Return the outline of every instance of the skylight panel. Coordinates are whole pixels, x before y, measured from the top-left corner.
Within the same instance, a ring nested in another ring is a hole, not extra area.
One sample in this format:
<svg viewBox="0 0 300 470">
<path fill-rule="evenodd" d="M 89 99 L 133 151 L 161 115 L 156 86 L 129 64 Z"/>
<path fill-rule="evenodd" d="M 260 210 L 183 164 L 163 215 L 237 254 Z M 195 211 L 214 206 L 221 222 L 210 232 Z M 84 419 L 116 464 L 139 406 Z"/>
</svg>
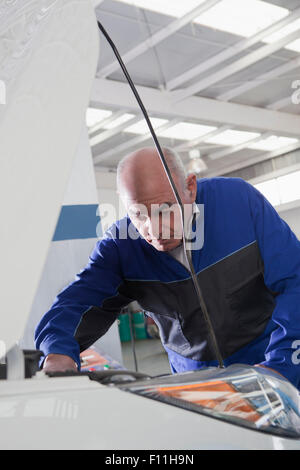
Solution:
<svg viewBox="0 0 300 470">
<path fill-rule="evenodd" d="M 208 139 L 205 140 L 206 143 L 210 143 L 220 145 L 228 146 L 232 146 L 242 144 L 254 138 L 259 137 L 259 133 L 244 131 L 233 130 L 229 129 Z"/>
<path fill-rule="evenodd" d="M 104 125 L 103 128 L 107 130 L 116 128 L 118 126 L 125 123 L 126 122 L 133 118 L 135 116 L 132 114 L 126 113 L 121 116 L 115 119 L 111 122 Z"/>
<path fill-rule="evenodd" d="M 139 134 L 142 135 L 147 133 L 150 132 L 147 124 L 145 120 L 144 119 L 132 125 L 125 129 L 124 132 L 129 133 Z M 166 123 L 169 122 L 165 119 L 157 118 L 152 118 L 150 117 L 151 124 L 154 129 L 161 126 Z"/>
<path fill-rule="evenodd" d="M 187 1 L 179 0 L 117 0 L 143 9 L 144 9 L 170 16 L 181 17 L 201 4 L 205 0 L 185 0 Z"/>
<path fill-rule="evenodd" d="M 270 136 L 270 137 L 258 141 L 249 146 L 249 148 L 266 151 L 273 151 L 297 142 L 297 139 L 277 136 Z"/>
<path fill-rule="evenodd" d="M 272 43 L 277 41 L 298 30 L 300 30 L 300 19 L 297 19 L 297 20 L 289 24 L 272 34 L 266 37 L 263 41 L 267 43 Z M 296 39 L 298 40 L 293 41 L 285 46 L 286 49 L 295 50 L 293 51 L 300 52 L 300 39 Z"/>
<path fill-rule="evenodd" d="M 113 113 L 111 112 L 112 111 L 93 108 L 88 108 L 86 112 L 86 124 L 88 128 L 92 127 L 97 124 L 104 119 L 105 119 L 111 115 Z"/>
<path fill-rule="evenodd" d="M 181 122 L 165 130 L 157 133 L 161 137 L 162 137 L 180 140 L 192 140 L 196 138 L 204 135 L 216 129 L 216 127 L 209 126 L 191 123 L 185 122 Z"/>
<path fill-rule="evenodd" d="M 289 14 L 289 10 L 260 0 L 224 0 L 205 12 L 193 21 L 208 27 L 234 34 L 245 37 L 249 37 L 253 35 L 276 22 Z"/>
</svg>

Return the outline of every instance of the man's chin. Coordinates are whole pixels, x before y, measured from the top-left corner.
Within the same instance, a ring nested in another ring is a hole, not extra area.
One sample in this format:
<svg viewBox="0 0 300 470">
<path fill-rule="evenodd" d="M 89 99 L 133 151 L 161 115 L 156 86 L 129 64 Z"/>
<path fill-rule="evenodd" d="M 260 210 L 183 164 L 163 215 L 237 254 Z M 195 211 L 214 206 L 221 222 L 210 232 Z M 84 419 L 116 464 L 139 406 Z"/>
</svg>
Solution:
<svg viewBox="0 0 300 470">
<path fill-rule="evenodd" d="M 170 239 L 172 240 L 153 241 L 149 242 L 156 250 L 166 252 L 171 251 L 180 246 L 182 242 L 180 241 L 182 240 L 178 240 Z"/>
</svg>

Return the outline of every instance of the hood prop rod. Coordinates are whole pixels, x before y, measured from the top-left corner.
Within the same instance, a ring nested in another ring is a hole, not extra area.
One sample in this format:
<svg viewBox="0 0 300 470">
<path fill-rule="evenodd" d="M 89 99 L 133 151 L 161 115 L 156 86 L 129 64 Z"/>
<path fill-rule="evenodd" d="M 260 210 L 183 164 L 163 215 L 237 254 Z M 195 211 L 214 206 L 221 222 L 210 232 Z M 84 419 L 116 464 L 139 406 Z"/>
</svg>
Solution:
<svg viewBox="0 0 300 470">
<path fill-rule="evenodd" d="M 110 45 L 118 61 L 125 76 L 136 99 L 141 109 L 148 126 L 163 167 L 173 192 L 177 203 L 180 209 L 181 217 L 181 222 L 183 234 L 183 248 L 189 265 L 191 276 L 195 290 L 207 327 L 213 349 L 220 368 L 224 368 L 224 364 L 217 340 L 211 321 L 203 296 L 194 268 L 190 251 L 186 248 L 186 238 L 184 220 L 184 214 L 183 205 L 181 199 L 162 151 L 161 147 L 146 110 L 135 86 L 119 53 L 115 45 L 107 32 L 100 22 L 97 20 L 98 27 Z"/>
</svg>

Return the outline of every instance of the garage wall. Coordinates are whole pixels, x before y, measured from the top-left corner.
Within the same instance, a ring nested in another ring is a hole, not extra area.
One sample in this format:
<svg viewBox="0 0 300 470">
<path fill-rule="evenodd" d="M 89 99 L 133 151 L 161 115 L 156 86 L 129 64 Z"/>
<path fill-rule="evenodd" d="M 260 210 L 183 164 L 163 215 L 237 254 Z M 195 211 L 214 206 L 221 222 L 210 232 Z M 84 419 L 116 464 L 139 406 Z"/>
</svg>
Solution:
<svg viewBox="0 0 300 470">
<path fill-rule="evenodd" d="M 21 343 L 22 348 L 34 349 L 34 331 L 41 317 L 51 306 L 57 294 L 72 281 L 77 273 L 81 271 L 88 262 L 88 258 L 97 240 L 97 233 L 100 237 L 102 231 L 98 208 L 98 195 L 96 187 L 94 171 L 86 127 L 84 128 L 81 137 L 68 186 L 66 191 L 59 219 L 55 231 L 37 293 L 34 300 L 28 322 Z M 99 347 L 117 361 L 122 363 L 122 355 L 117 323 L 116 321 L 107 333 L 96 343 Z M 55 190 L 55 180 L 53 186 Z"/>
<path fill-rule="evenodd" d="M 126 211 L 119 196 L 117 192 L 116 177 L 116 172 L 100 171 L 96 171 L 95 175 L 96 177 L 96 183 L 98 195 L 98 198 L 100 202 L 99 207 L 101 216 L 101 220 L 103 231 L 107 228 L 113 223 L 126 215 Z"/>
</svg>

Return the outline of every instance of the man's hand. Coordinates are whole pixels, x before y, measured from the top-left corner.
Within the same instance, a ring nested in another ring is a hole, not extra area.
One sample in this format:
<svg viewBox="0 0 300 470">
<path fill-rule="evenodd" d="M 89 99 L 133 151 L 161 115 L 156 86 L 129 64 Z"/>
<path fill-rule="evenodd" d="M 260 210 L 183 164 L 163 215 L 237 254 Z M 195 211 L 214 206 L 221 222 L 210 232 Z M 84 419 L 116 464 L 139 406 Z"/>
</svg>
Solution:
<svg viewBox="0 0 300 470">
<path fill-rule="evenodd" d="M 69 370 L 73 371 L 77 371 L 78 369 L 77 365 L 74 361 L 73 359 L 66 355 L 58 354 L 49 354 L 46 358 L 44 362 L 43 369 L 43 371 L 48 372 L 63 372 Z"/>
</svg>

